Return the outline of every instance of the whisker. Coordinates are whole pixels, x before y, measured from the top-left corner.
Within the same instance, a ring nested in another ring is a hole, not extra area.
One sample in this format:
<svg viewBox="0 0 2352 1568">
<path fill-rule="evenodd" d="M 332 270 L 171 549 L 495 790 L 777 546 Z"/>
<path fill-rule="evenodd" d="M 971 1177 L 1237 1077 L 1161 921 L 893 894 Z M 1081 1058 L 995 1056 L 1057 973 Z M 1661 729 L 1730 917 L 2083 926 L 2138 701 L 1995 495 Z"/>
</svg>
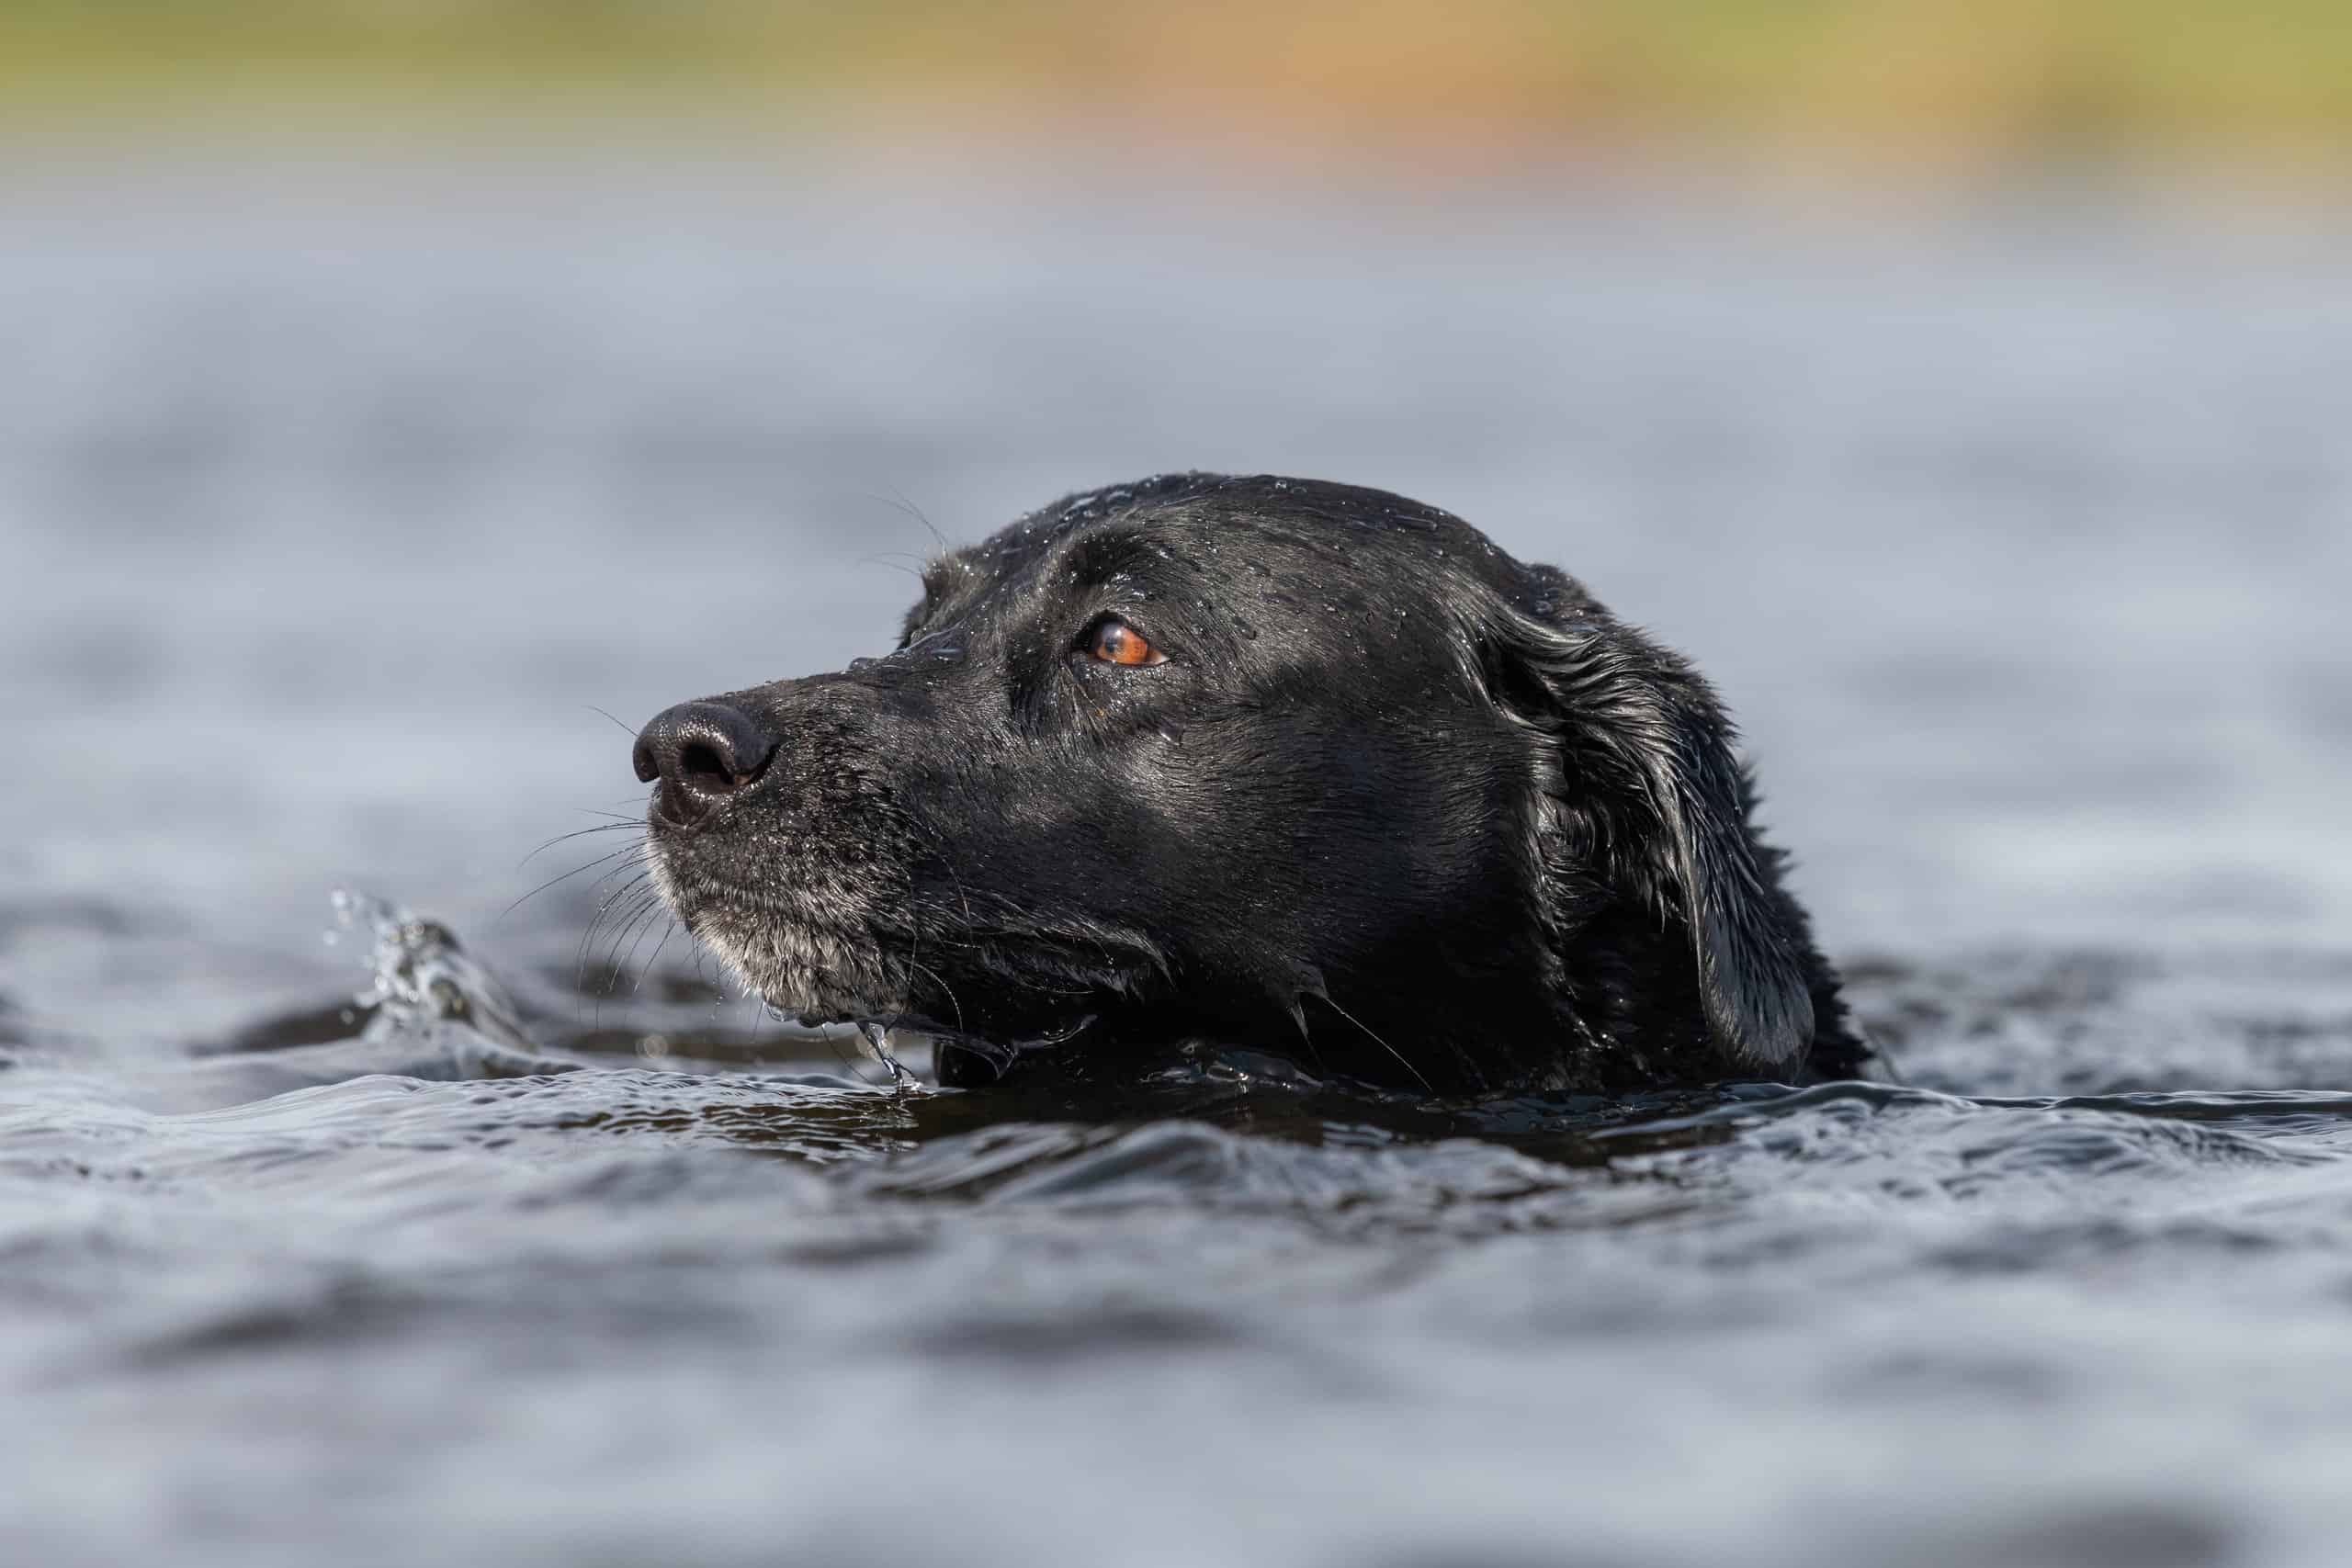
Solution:
<svg viewBox="0 0 2352 1568">
<path fill-rule="evenodd" d="M 956 1025 L 959 1032 L 966 1032 L 966 1027 L 960 1003 L 952 987 L 938 972 L 910 957 L 908 961 L 910 966 L 921 971 L 938 984 L 950 1001 L 956 1016 Z"/>
<path fill-rule="evenodd" d="M 516 863 L 515 869 L 519 871 L 532 860 L 559 844 L 594 833 L 616 831 L 636 827 L 635 823 L 617 820 L 572 830 L 557 835 L 539 845 Z"/>
<path fill-rule="evenodd" d="M 764 1066 L 766 1062 L 765 1042 L 763 1037 L 763 1026 L 767 1022 L 771 1010 L 764 1008 L 755 1013 L 748 1033 L 749 1037 L 745 1054 L 750 1063 L 756 1066 Z"/>
<path fill-rule="evenodd" d="M 528 900 L 570 879 L 605 863 L 621 858 L 630 853 L 630 847 L 625 847 L 549 879 L 520 897 L 503 909 L 491 923 L 493 929 Z"/>
<path fill-rule="evenodd" d="M 1414 1077 L 1425 1092 L 1434 1094 L 1434 1089 L 1426 1078 L 1412 1064 L 1384 1039 L 1326 994 L 1319 994 L 1317 998 L 1378 1043 Z"/>
<path fill-rule="evenodd" d="M 616 924 L 614 938 L 605 950 L 602 966 L 606 972 L 604 986 L 600 995 L 609 997 L 617 987 L 622 946 L 660 905 L 659 891 L 645 887 L 638 892 Z"/>
<path fill-rule="evenodd" d="M 678 923 L 673 917 L 652 954 L 649 957 L 645 968 L 639 971 L 632 982 L 632 996 L 640 993 L 644 978 L 652 972 L 668 942 L 680 928 Z"/>
<path fill-rule="evenodd" d="M 596 1000 L 592 1011 L 592 1028 L 602 1029 L 602 1004 L 612 995 L 617 985 L 622 943 L 629 940 L 632 931 L 639 931 L 653 918 L 661 904 L 658 891 L 650 890 L 639 895 L 619 924 L 617 931 L 604 958 L 603 966 L 606 971 L 605 982 L 596 994 Z"/>
<path fill-rule="evenodd" d="M 636 951 L 656 922 L 666 918 L 666 907 L 656 907 L 641 922 L 635 939 L 630 945 L 628 956 L 619 966 L 622 971 L 633 964 Z M 630 992 L 632 996 L 639 994 L 642 975 L 641 971 L 631 980 Z M 665 931 L 662 941 L 666 943 L 669 932 Z M 618 976 L 617 970 L 614 981 L 617 985 Z M 660 949 L 658 944 L 654 956 L 658 956 Z M 670 923 L 674 926 L 673 919 Z"/>
<path fill-rule="evenodd" d="M 638 874 L 604 900 L 583 930 L 575 953 L 575 990 L 585 990 L 588 957 L 599 930 L 613 908 L 651 877 L 650 868 L 645 868 L 640 855 Z M 606 876 L 628 871 L 630 867 L 626 863 Z"/>
<path fill-rule="evenodd" d="M 837 1038 L 833 1035 L 830 1025 L 820 1025 L 818 1032 L 820 1040 L 841 1066 L 846 1076 L 863 1082 L 865 1075 L 858 1061 L 845 1051 Z M 773 1017 L 773 1010 L 767 1010 Z"/>
<path fill-rule="evenodd" d="M 857 565 L 872 564 L 880 565 L 901 571 L 914 578 L 919 583 L 923 580 L 920 570 L 886 558 L 879 554 L 870 554 L 857 558 Z"/>
<path fill-rule="evenodd" d="M 973 921 L 968 892 L 946 852 L 948 846 L 945 837 L 930 825 L 910 818 L 910 824 L 937 841 L 942 851 L 939 863 L 956 886 L 962 908 L 966 928 L 970 929 Z"/>
<path fill-rule="evenodd" d="M 922 525 L 933 536 L 942 555 L 952 554 L 953 548 L 941 531 L 922 510 L 901 493 L 893 491 L 888 496 L 867 491 L 869 499 L 884 501 Z"/>
</svg>

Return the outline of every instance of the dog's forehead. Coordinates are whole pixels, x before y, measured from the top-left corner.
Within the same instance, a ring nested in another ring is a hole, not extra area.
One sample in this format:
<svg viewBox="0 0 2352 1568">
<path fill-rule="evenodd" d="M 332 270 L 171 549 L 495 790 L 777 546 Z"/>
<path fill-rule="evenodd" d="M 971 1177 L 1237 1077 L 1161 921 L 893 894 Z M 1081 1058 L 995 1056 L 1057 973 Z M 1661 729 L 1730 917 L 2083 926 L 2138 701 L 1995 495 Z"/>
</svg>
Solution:
<svg viewBox="0 0 2352 1568">
<path fill-rule="evenodd" d="M 1451 513 L 1384 491 L 1314 480 L 1187 473 L 1163 476 L 1079 493 L 1025 515 L 980 543 L 934 560 L 925 573 L 926 604 L 937 609 L 1056 585 L 1091 583 L 1123 573 L 1143 577 L 1199 575 L 1230 566 L 1301 565 L 1335 578 L 1347 575 L 1351 558 L 1400 555 L 1435 561 L 1453 549 L 1497 558 L 1482 534 Z"/>
</svg>

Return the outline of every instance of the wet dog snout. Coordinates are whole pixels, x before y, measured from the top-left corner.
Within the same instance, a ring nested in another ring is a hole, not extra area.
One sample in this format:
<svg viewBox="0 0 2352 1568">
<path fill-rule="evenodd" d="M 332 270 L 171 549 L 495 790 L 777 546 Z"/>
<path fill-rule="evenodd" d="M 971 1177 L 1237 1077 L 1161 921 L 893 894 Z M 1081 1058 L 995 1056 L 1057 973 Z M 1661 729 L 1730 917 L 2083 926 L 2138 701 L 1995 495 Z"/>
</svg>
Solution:
<svg viewBox="0 0 2352 1568">
<path fill-rule="evenodd" d="M 661 784 L 657 813 L 677 828 L 696 827 L 720 805 L 755 782 L 775 750 L 776 739 L 768 728 L 741 708 L 720 702 L 696 701 L 669 708 L 647 724 L 637 739 L 631 758 L 639 781 Z"/>
</svg>

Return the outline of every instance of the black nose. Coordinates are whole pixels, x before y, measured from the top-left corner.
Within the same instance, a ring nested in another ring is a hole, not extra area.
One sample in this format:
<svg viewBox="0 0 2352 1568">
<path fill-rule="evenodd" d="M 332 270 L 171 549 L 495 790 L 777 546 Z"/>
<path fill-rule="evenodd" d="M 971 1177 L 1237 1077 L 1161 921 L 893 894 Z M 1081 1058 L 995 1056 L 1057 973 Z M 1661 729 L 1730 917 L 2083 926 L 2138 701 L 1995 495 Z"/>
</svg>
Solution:
<svg viewBox="0 0 2352 1568">
<path fill-rule="evenodd" d="M 641 731 L 633 749 L 633 765 L 640 782 L 661 781 L 659 812 L 677 827 L 694 827 L 718 806 L 755 782 L 775 748 L 775 739 L 759 722 L 737 707 L 717 702 L 693 702 L 675 706 L 656 716 Z"/>
</svg>

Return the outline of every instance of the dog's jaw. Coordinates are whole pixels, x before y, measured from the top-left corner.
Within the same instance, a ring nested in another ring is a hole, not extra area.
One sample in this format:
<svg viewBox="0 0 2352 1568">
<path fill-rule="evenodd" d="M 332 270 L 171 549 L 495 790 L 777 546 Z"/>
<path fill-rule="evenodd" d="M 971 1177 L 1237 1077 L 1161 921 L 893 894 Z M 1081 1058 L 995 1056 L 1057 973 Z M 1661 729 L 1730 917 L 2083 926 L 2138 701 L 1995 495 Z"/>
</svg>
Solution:
<svg viewBox="0 0 2352 1568">
<path fill-rule="evenodd" d="M 875 901 L 845 876 L 813 869 L 796 875 L 776 875 L 757 890 L 719 883 L 696 872 L 657 835 L 650 861 L 653 885 L 668 907 L 741 984 L 775 1011 L 808 1024 L 892 1020 L 911 1009 L 910 965 L 877 938 L 872 919 Z"/>
</svg>

